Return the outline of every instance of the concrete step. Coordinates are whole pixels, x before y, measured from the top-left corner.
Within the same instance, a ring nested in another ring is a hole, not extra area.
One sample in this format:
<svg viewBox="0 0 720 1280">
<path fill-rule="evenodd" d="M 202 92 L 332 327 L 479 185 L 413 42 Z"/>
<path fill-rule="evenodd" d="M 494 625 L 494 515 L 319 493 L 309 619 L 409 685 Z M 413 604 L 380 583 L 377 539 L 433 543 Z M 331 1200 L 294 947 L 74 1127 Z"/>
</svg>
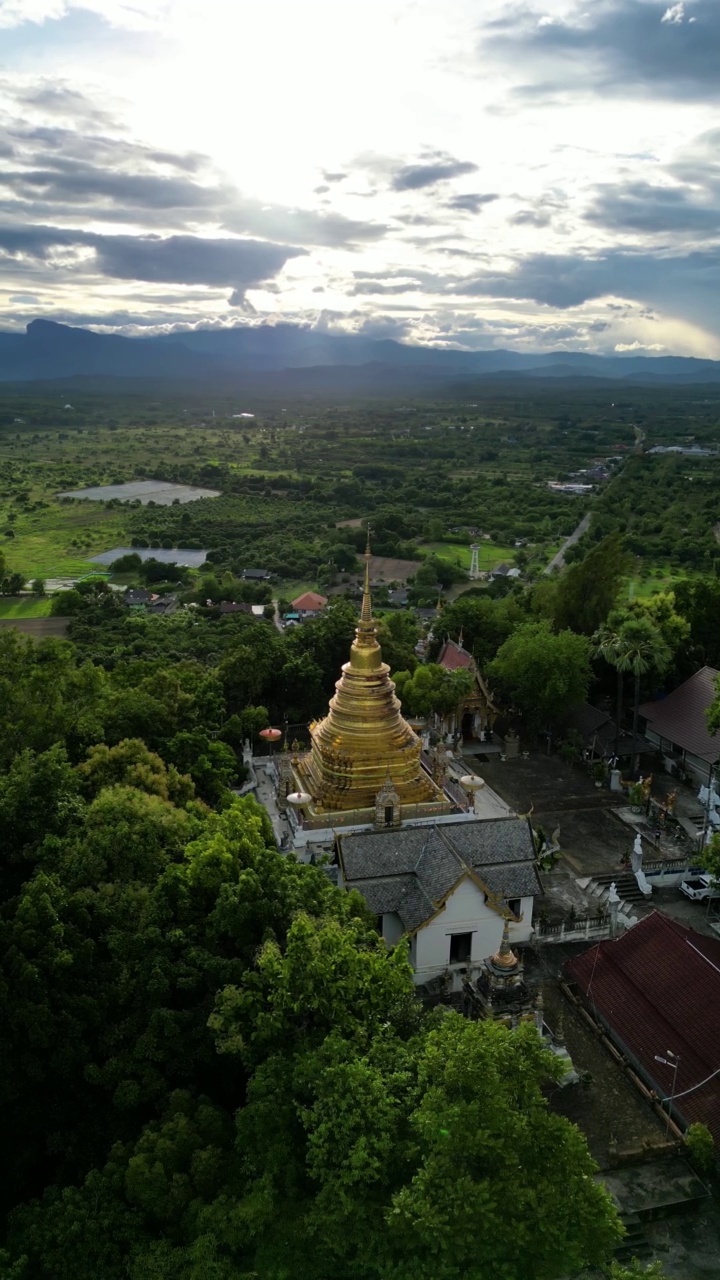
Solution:
<svg viewBox="0 0 720 1280">
<path fill-rule="evenodd" d="M 607 898 L 611 883 L 615 883 L 617 892 L 621 900 L 633 903 L 641 902 L 646 900 L 645 896 L 640 889 L 633 874 L 626 871 L 621 871 L 616 874 L 610 873 L 599 873 L 593 877 L 595 887 L 593 891 L 597 897 Z"/>
</svg>

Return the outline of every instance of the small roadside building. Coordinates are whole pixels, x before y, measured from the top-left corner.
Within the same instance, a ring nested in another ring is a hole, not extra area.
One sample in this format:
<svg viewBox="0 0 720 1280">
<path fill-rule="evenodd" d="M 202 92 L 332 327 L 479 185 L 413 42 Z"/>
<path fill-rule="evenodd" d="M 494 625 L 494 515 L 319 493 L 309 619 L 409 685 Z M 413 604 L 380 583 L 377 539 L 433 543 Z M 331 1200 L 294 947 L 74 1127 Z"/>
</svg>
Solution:
<svg viewBox="0 0 720 1280">
<path fill-rule="evenodd" d="M 325 608 L 328 602 L 328 598 L 312 591 L 308 591 L 295 598 L 292 602 L 293 611 L 302 619 L 310 619 L 319 615 Z"/>
<path fill-rule="evenodd" d="M 564 971 L 608 1034 L 644 1082 L 657 1093 L 681 1128 L 698 1121 L 705 1124 L 720 1143 L 720 940 L 697 933 L 656 910 L 615 940 L 603 941 L 566 963 Z"/>
<path fill-rule="evenodd" d="M 499 950 L 507 920 L 510 945 L 528 942 L 533 934 L 533 901 L 542 891 L 535 865 L 535 851 L 531 828 L 527 818 L 512 817 L 400 828 L 396 830 L 337 834 L 336 849 L 340 884 L 361 892 L 389 946 L 407 936 L 417 984 L 447 976 L 457 991 L 463 979 L 476 980 L 485 970 L 485 961 Z"/>
<path fill-rule="evenodd" d="M 666 767 L 670 773 L 686 772 L 702 784 L 707 784 L 710 775 L 720 759 L 720 733 L 710 734 L 707 724 L 706 713 L 715 697 L 715 687 L 719 672 L 715 669 L 706 665 L 666 697 L 643 705 L 638 710 L 646 722 L 645 738 L 662 752 Z"/>
</svg>

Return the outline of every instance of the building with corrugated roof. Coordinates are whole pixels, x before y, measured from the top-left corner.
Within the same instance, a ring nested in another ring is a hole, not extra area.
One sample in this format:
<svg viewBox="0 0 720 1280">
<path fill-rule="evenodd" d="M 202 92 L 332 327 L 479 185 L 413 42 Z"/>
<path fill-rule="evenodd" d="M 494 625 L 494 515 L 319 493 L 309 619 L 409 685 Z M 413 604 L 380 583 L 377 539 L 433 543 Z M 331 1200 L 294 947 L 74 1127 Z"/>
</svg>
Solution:
<svg viewBox="0 0 720 1280">
<path fill-rule="evenodd" d="M 720 941 L 698 933 L 655 911 L 615 940 L 603 941 L 565 964 L 565 970 L 613 1041 L 646 1084 L 657 1093 L 682 1129 L 695 1121 L 704 1123 L 720 1143 Z"/>
<path fill-rule="evenodd" d="M 671 772 L 681 769 L 690 773 L 704 784 L 720 759 L 720 732 L 711 735 L 708 728 L 706 712 L 714 700 L 719 671 L 706 665 L 666 697 L 640 706 L 639 713 L 646 720 L 645 737 L 660 749 Z"/>
</svg>

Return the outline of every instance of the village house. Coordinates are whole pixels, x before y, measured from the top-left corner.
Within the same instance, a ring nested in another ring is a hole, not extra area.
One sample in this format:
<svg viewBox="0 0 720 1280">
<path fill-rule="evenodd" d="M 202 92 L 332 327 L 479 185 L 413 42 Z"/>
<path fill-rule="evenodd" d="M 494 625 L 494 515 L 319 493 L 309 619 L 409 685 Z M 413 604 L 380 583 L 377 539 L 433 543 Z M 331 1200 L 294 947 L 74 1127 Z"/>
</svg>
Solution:
<svg viewBox="0 0 720 1280">
<path fill-rule="evenodd" d="M 319 615 L 325 608 L 328 602 L 328 598 L 316 592 L 311 591 L 307 591 L 296 598 L 291 602 L 294 613 L 302 620 L 311 619 Z"/>
</svg>

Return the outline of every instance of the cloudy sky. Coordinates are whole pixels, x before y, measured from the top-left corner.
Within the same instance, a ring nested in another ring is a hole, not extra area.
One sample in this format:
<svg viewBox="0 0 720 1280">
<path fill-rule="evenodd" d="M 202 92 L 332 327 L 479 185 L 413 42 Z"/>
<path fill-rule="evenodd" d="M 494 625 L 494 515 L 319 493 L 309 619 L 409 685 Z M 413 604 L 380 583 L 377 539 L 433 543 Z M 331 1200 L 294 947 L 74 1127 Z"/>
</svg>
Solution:
<svg viewBox="0 0 720 1280">
<path fill-rule="evenodd" d="M 37 316 L 131 333 L 177 327 L 285 321 L 468 348 L 565 349 L 720 356 L 720 0 L 285 0 L 0 0 L 0 328 L 20 328 Z"/>
</svg>

